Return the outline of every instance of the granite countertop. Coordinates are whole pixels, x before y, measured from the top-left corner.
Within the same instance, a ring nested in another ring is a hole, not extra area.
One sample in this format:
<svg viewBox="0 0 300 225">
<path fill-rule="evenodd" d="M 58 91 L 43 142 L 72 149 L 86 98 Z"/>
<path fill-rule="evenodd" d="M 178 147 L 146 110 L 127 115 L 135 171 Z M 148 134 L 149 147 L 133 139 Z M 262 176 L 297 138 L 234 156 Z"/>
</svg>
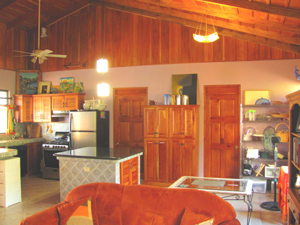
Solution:
<svg viewBox="0 0 300 225">
<path fill-rule="evenodd" d="M 29 143 L 39 142 L 43 142 L 46 140 L 43 138 L 15 138 L 17 139 L 1 140 L 0 143 L 0 147 L 6 147 L 22 145 Z"/>
<path fill-rule="evenodd" d="M 18 151 L 15 149 L 10 149 L 6 148 L 4 149 L 0 149 L 0 159 L 4 159 L 7 158 L 12 157 L 18 154 Z"/>
<path fill-rule="evenodd" d="M 100 159 L 119 160 L 132 156 L 136 155 L 140 155 L 144 154 L 142 149 L 138 149 L 118 148 L 114 148 L 94 147 L 85 147 L 78 149 L 74 150 L 70 150 L 62 152 L 56 153 L 53 155 L 60 157 L 81 158 Z"/>
</svg>

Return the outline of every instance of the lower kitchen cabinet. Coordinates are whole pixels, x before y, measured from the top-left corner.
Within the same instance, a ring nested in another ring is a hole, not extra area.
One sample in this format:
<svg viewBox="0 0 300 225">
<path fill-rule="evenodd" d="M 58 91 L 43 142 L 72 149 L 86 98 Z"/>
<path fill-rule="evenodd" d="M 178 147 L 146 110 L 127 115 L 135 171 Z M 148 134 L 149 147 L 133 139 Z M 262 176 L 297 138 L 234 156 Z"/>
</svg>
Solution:
<svg viewBox="0 0 300 225">
<path fill-rule="evenodd" d="M 120 184 L 129 185 L 135 184 L 139 184 L 138 181 L 138 168 L 139 170 L 138 163 L 138 157 L 137 157 L 130 159 L 120 163 Z"/>
<path fill-rule="evenodd" d="M 34 143 L 28 143 L 27 146 L 27 176 L 38 174 L 40 171 L 40 166 L 42 158 L 42 153 L 43 155 L 42 148 L 42 142 L 38 142 Z"/>
<path fill-rule="evenodd" d="M 198 172 L 197 174 L 196 168 L 197 170 L 198 155 L 194 154 L 196 153 L 195 148 L 195 139 L 179 139 L 175 138 L 177 139 L 170 139 L 170 164 L 171 162 L 170 169 L 170 180 L 168 180 L 172 183 L 179 179 L 182 176 L 190 175 L 191 176 L 197 176 Z"/>
<path fill-rule="evenodd" d="M 146 150 L 148 150 L 143 153 L 145 154 L 144 158 L 148 160 L 144 160 L 144 169 L 145 177 L 147 177 L 147 182 L 169 182 L 169 174 L 168 169 L 169 171 L 168 158 L 168 142 L 166 138 L 146 138 L 144 141 L 144 145 Z"/>
<path fill-rule="evenodd" d="M 18 157 L 14 157 L 6 159 L 0 160 L 0 206 L 2 207 L 6 207 L 12 205 L 16 203 L 21 202 L 21 190 L 20 169 L 20 158 Z"/>
</svg>

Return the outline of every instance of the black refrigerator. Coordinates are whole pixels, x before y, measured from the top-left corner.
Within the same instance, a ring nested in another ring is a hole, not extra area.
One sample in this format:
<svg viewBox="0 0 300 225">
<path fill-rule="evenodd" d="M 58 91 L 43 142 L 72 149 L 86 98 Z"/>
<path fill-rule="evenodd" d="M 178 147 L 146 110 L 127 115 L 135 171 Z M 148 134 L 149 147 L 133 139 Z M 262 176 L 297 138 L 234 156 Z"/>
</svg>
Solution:
<svg viewBox="0 0 300 225">
<path fill-rule="evenodd" d="M 70 120 L 70 150 L 86 147 L 109 147 L 109 111 L 88 110 L 90 111 L 71 111 L 69 116 Z"/>
</svg>

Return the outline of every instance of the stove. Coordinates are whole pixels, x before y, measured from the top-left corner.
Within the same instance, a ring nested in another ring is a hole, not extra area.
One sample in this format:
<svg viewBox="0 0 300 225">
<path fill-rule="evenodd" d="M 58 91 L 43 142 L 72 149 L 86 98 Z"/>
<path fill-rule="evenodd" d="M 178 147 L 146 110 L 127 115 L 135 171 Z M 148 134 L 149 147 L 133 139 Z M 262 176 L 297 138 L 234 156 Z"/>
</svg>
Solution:
<svg viewBox="0 0 300 225">
<path fill-rule="evenodd" d="M 53 154 L 58 152 L 67 151 L 69 148 L 69 132 L 56 132 L 55 135 L 55 140 L 51 141 L 44 142 L 42 146 L 43 146 L 43 162 L 41 166 L 41 171 L 43 175 L 43 178 L 55 179 L 59 179 L 59 162 Z"/>
</svg>

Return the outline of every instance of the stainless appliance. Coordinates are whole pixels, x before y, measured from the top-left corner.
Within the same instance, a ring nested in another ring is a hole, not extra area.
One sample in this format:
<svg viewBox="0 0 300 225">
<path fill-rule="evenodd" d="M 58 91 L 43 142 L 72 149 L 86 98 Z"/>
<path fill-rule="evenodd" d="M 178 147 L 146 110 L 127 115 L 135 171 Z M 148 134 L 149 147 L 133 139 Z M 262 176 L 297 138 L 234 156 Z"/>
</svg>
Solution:
<svg viewBox="0 0 300 225">
<path fill-rule="evenodd" d="M 41 171 L 43 175 L 43 178 L 54 179 L 59 179 L 59 162 L 53 154 L 59 152 L 65 151 L 69 149 L 69 132 L 61 131 L 55 133 L 55 140 L 53 141 L 44 142 L 42 146 L 43 146 L 43 159 L 41 167 Z"/>
<path fill-rule="evenodd" d="M 71 150 L 80 148 L 85 147 L 109 147 L 109 111 L 87 110 L 89 111 L 70 111 L 70 148 Z"/>
</svg>

